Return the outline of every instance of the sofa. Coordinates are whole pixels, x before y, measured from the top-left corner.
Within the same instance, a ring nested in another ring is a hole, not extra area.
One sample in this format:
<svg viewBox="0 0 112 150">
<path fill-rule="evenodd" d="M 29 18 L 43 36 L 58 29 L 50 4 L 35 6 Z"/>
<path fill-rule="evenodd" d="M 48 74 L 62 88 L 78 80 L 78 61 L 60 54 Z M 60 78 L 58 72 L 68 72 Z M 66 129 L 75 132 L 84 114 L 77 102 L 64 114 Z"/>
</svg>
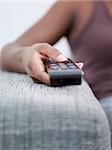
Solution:
<svg viewBox="0 0 112 150">
<path fill-rule="evenodd" d="M 75 86 L 56 87 L 56 88 L 41 84 L 34 83 L 27 75 L 3 71 L 0 71 L 0 150 L 111 150 L 110 145 L 110 133 L 109 128 L 108 121 L 104 112 L 100 104 L 93 94 L 86 81 L 82 78 L 82 84 L 79 86 Z"/>
</svg>

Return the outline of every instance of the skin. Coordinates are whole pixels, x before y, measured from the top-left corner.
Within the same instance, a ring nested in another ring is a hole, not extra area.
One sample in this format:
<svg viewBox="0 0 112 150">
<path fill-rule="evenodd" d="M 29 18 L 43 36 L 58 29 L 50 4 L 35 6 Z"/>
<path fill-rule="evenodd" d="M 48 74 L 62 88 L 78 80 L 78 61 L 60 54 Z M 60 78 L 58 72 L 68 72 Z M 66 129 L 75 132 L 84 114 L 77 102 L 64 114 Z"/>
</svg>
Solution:
<svg viewBox="0 0 112 150">
<path fill-rule="evenodd" d="M 91 14 L 93 6 L 93 2 L 91 1 L 84 2 L 84 1 L 79 2 L 73 1 L 59 1 L 54 4 L 54 5 L 41 20 L 37 22 L 20 37 L 15 41 L 5 46 L 2 51 L 2 67 L 7 70 L 19 72 L 23 73 L 27 73 L 29 76 L 49 85 L 50 83 L 48 74 L 45 71 L 43 60 L 48 59 L 46 58 L 50 57 L 57 61 L 63 61 L 67 59 L 61 54 L 61 52 L 57 49 L 52 46 L 63 36 L 66 36 L 68 40 L 69 43 L 72 43 L 74 40 L 80 33 L 83 29 L 83 27 L 87 22 Z M 112 1 L 105 2 L 107 5 L 109 12 L 112 13 Z M 79 62 L 78 66 L 82 69 L 83 64 Z M 65 18 L 67 19 L 62 19 Z"/>
</svg>

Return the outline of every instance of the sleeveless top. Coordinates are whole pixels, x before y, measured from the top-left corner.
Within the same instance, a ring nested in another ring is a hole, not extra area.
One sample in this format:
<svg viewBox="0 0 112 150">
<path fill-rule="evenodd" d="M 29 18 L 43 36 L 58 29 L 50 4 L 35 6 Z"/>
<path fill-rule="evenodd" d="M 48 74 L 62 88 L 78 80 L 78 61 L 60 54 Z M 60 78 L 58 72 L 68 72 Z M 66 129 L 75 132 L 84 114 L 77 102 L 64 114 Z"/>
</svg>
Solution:
<svg viewBox="0 0 112 150">
<path fill-rule="evenodd" d="M 96 97 L 99 99 L 110 96 L 112 96 L 112 18 L 111 14 L 110 14 L 105 2 L 94 2 L 93 12 L 92 13 L 88 21 L 83 30 L 78 37 L 72 44 L 71 47 L 75 56 L 75 60 L 76 62 L 80 62 L 80 61 L 84 62 L 84 66 L 83 70 L 85 73 L 84 77 L 89 84 L 93 91 Z"/>
</svg>

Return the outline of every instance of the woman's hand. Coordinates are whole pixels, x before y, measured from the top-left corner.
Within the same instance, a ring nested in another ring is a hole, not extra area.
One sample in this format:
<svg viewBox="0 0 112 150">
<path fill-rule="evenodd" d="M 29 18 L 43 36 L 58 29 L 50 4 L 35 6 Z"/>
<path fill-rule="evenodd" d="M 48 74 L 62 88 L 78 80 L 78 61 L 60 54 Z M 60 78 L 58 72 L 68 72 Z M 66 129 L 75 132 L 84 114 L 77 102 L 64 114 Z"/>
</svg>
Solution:
<svg viewBox="0 0 112 150">
<path fill-rule="evenodd" d="M 44 63 L 43 63 L 46 59 L 51 58 L 56 61 L 61 62 L 61 61 L 65 61 L 68 59 L 66 58 L 65 58 L 59 50 L 50 45 L 46 43 L 41 43 L 35 44 L 31 46 L 25 47 L 23 47 L 18 44 L 12 44 L 6 45 L 2 51 L 2 68 L 5 69 L 12 71 L 18 71 L 16 72 L 26 73 L 31 77 L 37 82 L 41 82 L 50 85 L 50 83 L 49 76 L 45 70 L 45 68 Z M 81 69 L 83 65 L 82 63 L 76 63 L 77 66 Z"/>
<path fill-rule="evenodd" d="M 59 62 L 68 60 L 63 56 L 61 52 L 52 46 L 46 43 L 38 43 L 40 44 L 35 44 L 29 47 L 24 48 L 23 52 L 22 53 L 22 64 L 25 70 L 29 76 L 39 81 L 47 84 L 50 85 L 50 82 L 48 74 L 45 71 L 45 67 L 43 61 L 47 59 L 48 59 L 48 57 L 52 58 L 54 60 Z"/>
<path fill-rule="evenodd" d="M 49 57 L 56 61 L 61 62 L 61 61 L 65 61 L 68 59 L 66 58 L 65 58 L 59 50 L 50 45 L 46 43 L 38 43 L 40 44 L 35 44 L 29 47 L 24 48 L 23 52 L 22 53 L 22 64 L 24 68 L 24 69 L 30 77 L 31 77 L 35 79 L 36 79 L 36 81 L 44 83 L 50 85 L 50 81 L 49 76 L 45 71 L 45 67 L 43 61 L 49 58 Z M 77 67 L 78 66 L 81 70 L 83 66 L 83 63 L 76 63 Z"/>
</svg>

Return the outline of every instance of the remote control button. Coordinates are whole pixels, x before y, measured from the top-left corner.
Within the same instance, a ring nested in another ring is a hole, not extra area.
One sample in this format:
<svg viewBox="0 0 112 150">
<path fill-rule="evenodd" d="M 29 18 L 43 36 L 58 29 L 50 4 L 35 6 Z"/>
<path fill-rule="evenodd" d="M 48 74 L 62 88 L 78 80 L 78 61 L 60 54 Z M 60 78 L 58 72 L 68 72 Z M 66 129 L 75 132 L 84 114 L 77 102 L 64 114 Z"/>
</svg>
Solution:
<svg viewBox="0 0 112 150">
<path fill-rule="evenodd" d="M 59 63 L 60 68 L 66 70 L 64 69 L 68 69 L 68 66 L 67 65 L 63 63 Z"/>
<path fill-rule="evenodd" d="M 50 64 L 50 66 L 59 66 L 56 64 Z"/>
<path fill-rule="evenodd" d="M 54 66 L 50 66 L 50 69 L 54 70 L 58 70 L 59 67 L 56 65 Z"/>
<path fill-rule="evenodd" d="M 73 65 L 72 66 L 68 66 L 69 69 L 77 69 L 77 67 Z"/>
<path fill-rule="evenodd" d="M 74 66 L 74 64 L 72 63 L 67 63 L 67 66 Z"/>
</svg>

